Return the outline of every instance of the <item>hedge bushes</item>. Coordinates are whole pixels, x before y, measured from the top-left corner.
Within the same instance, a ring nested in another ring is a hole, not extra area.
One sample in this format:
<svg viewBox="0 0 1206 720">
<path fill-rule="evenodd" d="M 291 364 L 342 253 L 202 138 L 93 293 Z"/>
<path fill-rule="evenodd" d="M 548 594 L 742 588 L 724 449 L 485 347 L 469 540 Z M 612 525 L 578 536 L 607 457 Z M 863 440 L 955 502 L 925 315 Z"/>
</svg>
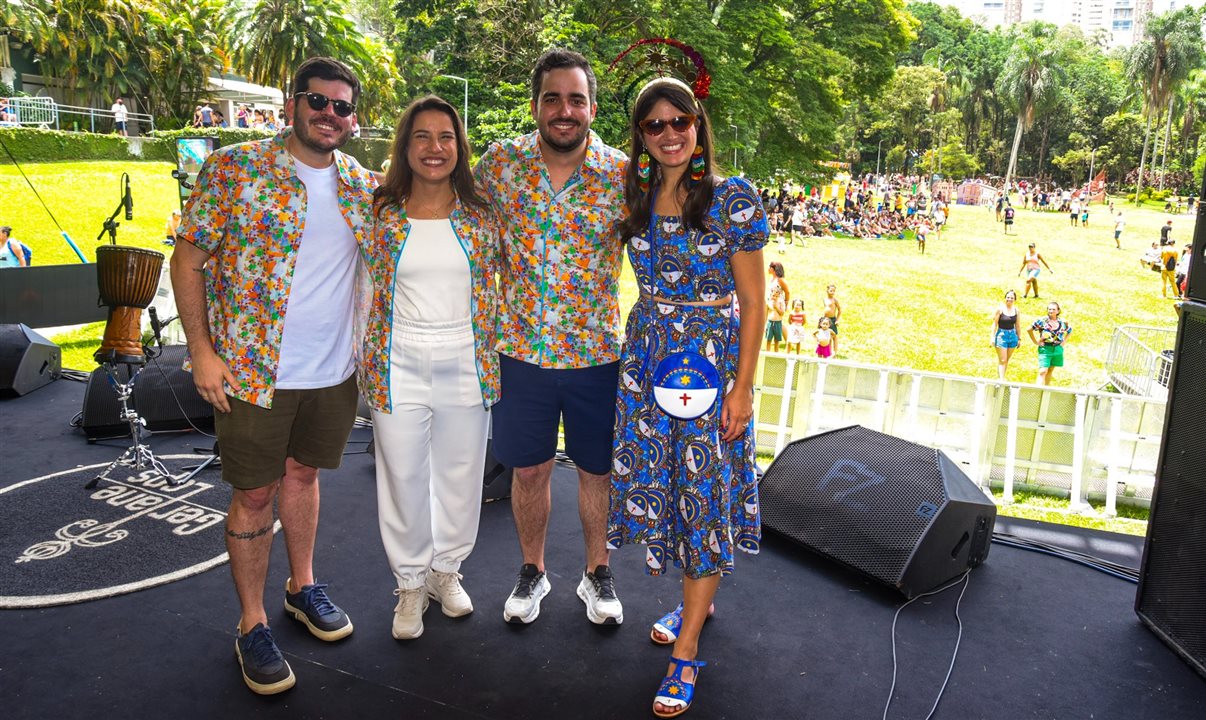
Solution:
<svg viewBox="0 0 1206 720">
<path fill-rule="evenodd" d="M 219 147 L 273 136 L 271 131 L 231 128 L 188 129 L 168 131 L 155 131 L 144 137 L 128 139 L 119 136 L 26 128 L 0 128 L 0 138 L 18 162 L 95 161 L 161 161 L 176 164 L 175 140 L 180 137 L 212 136 L 217 138 Z M 342 150 L 357 158 L 366 168 L 377 170 L 388 156 L 392 140 L 352 138 Z M 0 153 L 0 164 L 9 164 L 11 160 L 6 153 Z M 130 151 L 132 147 L 140 150 L 140 155 Z"/>
<path fill-rule="evenodd" d="M 276 133 L 270 131 L 240 128 L 189 128 L 177 130 L 151 132 L 151 136 L 166 143 L 174 158 L 174 144 L 177 138 L 186 137 L 215 137 L 219 147 L 270 137 Z M 353 138 L 340 150 L 354 157 L 368 169 L 379 170 L 383 161 L 389 156 L 392 140 L 380 139 Z"/>
<path fill-rule="evenodd" d="M 144 160 L 173 161 L 163 142 L 147 139 L 135 139 L 141 150 L 141 156 L 131 152 L 131 143 L 119 136 L 37 129 L 33 128 L 0 128 L 0 139 L 18 162 L 45 162 L 68 161 L 111 160 L 121 161 Z M 0 163 L 8 164 L 12 161 L 5 152 L 0 157 Z"/>
</svg>

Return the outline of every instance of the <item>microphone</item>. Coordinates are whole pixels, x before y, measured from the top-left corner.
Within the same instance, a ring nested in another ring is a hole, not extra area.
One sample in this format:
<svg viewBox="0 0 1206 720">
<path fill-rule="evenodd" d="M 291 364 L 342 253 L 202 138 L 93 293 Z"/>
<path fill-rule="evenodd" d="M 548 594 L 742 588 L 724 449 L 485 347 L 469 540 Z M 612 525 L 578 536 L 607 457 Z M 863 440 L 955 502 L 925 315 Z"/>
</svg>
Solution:
<svg viewBox="0 0 1206 720">
<path fill-rule="evenodd" d="M 125 210 L 125 218 L 128 222 L 133 220 L 133 203 L 130 185 L 129 176 L 124 174 L 124 185 L 123 203 Z"/>
<path fill-rule="evenodd" d="M 158 341 L 161 335 L 162 325 L 159 320 L 155 306 L 150 306 L 147 308 L 151 327 L 154 337 Z"/>
</svg>

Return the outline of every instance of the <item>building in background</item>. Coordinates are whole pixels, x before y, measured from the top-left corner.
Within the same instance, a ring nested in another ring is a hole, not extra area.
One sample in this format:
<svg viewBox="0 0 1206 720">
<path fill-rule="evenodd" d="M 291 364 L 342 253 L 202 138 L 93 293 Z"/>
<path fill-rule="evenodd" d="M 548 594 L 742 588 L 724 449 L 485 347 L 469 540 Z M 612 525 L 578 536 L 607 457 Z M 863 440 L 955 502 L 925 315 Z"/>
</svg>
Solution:
<svg viewBox="0 0 1206 720">
<path fill-rule="evenodd" d="M 1079 27 L 1088 38 L 1100 33 L 1110 48 L 1130 46 L 1143 35 L 1144 24 L 1148 16 L 1161 14 L 1188 6 L 1201 7 L 1206 0 L 937 0 L 942 3 L 955 7 L 964 15 L 987 27 L 993 27 L 1037 20 L 1061 26 L 1070 24 Z"/>
</svg>

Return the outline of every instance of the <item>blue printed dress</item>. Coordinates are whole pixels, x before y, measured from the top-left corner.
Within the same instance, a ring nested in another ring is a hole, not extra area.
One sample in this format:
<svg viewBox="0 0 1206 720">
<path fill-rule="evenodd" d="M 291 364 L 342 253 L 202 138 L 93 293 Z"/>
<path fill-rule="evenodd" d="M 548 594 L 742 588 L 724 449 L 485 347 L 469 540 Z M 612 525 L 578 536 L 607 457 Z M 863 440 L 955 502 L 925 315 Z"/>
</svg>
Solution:
<svg viewBox="0 0 1206 720">
<path fill-rule="evenodd" d="M 739 313 L 734 303 L 719 307 L 684 306 L 655 302 L 653 297 L 684 302 L 718 300 L 736 292 L 730 260 L 734 252 L 761 250 L 768 238 L 766 214 L 753 187 L 740 177 L 718 182 L 706 220 L 707 232 L 687 228 L 678 216 L 654 216 L 649 229 L 628 240 L 628 252 L 642 295 L 628 315 L 618 391 L 607 546 L 614 549 L 625 543 L 647 544 L 646 571 L 656 576 L 674 564 L 693 579 L 733 570 L 733 545 L 756 554 L 762 538 L 754 466 L 754 433 L 752 420 L 743 437 L 729 444 L 722 441 L 720 423 L 723 391 L 709 411 L 694 420 L 677 420 L 661 410 L 654 400 L 652 375 L 662 358 L 673 352 L 692 351 L 707 357 L 718 369 L 724 393 L 735 383 L 739 345 Z"/>
</svg>

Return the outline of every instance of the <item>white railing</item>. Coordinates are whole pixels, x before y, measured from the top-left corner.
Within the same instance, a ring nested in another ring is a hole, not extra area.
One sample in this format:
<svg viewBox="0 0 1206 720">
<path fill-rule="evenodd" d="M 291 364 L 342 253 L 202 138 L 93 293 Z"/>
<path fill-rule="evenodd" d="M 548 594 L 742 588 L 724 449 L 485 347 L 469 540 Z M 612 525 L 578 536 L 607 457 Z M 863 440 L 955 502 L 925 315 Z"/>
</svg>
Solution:
<svg viewBox="0 0 1206 720">
<path fill-rule="evenodd" d="M 10 118 L 6 124 L 22 126 L 40 127 L 46 129 L 53 127 L 57 128 L 57 116 L 55 100 L 48 97 L 14 97 L 6 99 Z"/>
<path fill-rule="evenodd" d="M 1176 329 L 1132 325 L 1124 325 L 1115 328 L 1105 366 L 1111 384 L 1123 393 L 1164 399 L 1167 395 L 1167 385 L 1171 373 L 1172 353 L 1176 338 Z"/>
<path fill-rule="evenodd" d="M 48 129 L 99 132 L 112 131 L 115 115 L 110 109 L 63 105 L 56 102 L 52 97 L 18 97 L 8 98 L 9 112 L 15 116 L 14 124 Z M 127 112 L 128 121 L 131 126 L 141 128 L 145 126 L 148 132 L 154 130 L 154 117 L 147 113 Z"/>
<path fill-rule="evenodd" d="M 755 414 L 758 452 L 777 455 L 789 441 L 854 423 L 942 450 L 982 488 L 1001 487 L 1005 502 L 1012 502 L 1015 488 L 1024 487 L 1067 494 L 1074 510 L 1088 510 L 1088 497 L 1104 498 L 1106 514 L 1114 515 L 1119 496 L 1139 505 L 1150 501 L 1166 405 L 1162 399 L 1086 390 L 1074 390 L 878 366 L 779 354 L 766 354 L 758 372 Z"/>
</svg>

